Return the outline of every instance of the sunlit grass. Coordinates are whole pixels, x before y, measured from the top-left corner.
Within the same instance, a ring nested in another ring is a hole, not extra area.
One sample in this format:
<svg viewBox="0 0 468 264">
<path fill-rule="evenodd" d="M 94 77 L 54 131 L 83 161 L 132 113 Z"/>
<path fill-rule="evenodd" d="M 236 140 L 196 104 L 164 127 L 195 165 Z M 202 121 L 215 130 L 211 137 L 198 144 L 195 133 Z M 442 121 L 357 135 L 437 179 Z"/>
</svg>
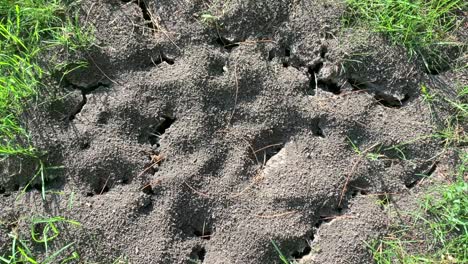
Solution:
<svg viewBox="0 0 468 264">
<path fill-rule="evenodd" d="M 467 263 L 468 259 L 468 184 L 465 178 L 468 171 L 468 153 L 464 151 L 461 155 L 462 161 L 457 171 L 457 180 L 453 182 L 437 186 L 430 194 L 426 195 L 422 201 L 420 210 L 416 212 L 399 212 L 409 216 L 412 224 L 401 224 L 397 226 L 393 232 L 382 239 L 370 245 L 369 245 L 377 264 L 381 264 L 400 263 L 404 264 L 423 263 Z M 415 232 L 423 235 L 424 240 L 417 236 L 413 239 Z M 417 245 L 417 248 L 424 249 L 415 252 L 413 245 Z"/>
<path fill-rule="evenodd" d="M 40 65 L 39 58 L 54 47 L 61 47 L 66 52 L 75 51 L 89 44 L 91 40 L 91 35 L 79 27 L 76 17 L 72 18 L 68 16 L 71 7 L 58 0 L 7 0 L 0 2 L 0 156 L 22 155 L 35 156 L 36 152 L 28 137 L 28 133 L 21 124 L 20 117 L 27 105 L 39 96 L 43 78 L 49 74 L 50 65 Z"/>
</svg>

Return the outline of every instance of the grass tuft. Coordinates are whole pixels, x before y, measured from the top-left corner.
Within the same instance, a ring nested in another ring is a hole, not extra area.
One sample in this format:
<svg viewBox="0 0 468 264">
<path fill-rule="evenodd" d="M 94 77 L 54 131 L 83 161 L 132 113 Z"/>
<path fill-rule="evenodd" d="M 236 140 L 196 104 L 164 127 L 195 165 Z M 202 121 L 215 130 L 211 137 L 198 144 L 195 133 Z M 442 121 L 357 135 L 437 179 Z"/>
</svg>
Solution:
<svg viewBox="0 0 468 264">
<path fill-rule="evenodd" d="M 421 209 L 415 213 L 409 213 L 399 212 L 406 214 L 410 217 L 412 224 L 402 224 L 396 227 L 396 230 L 382 239 L 370 245 L 369 246 L 377 264 L 403 263 L 403 264 L 424 263 L 467 263 L 468 259 L 468 183 L 465 178 L 468 171 L 468 153 L 462 153 L 462 162 L 458 169 L 456 181 L 438 186 L 422 200 Z"/>
<path fill-rule="evenodd" d="M 64 263 L 69 263 L 70 261 L 77 260 L 80 258 L 79 254 L 73 250 L 74 243 L 70 243 L 62 247 L 51 253 L 49 251 L 50 243 L 57 239 L 63 229 L 63 225 L 67 224 L 75 226 L 80 226 L 79 222 L 62 217 L 56 216 L 57 217 L 41 218 L 35 218 L 31 219 L 30 232 L 31 239 L 22 239 L 16 230 L 9 234 L 11 241 L 11 249 L 8 255 L 0 256 L 0 264 L 18 264 L 22 263 L 41 264 Z M 31 249 L 32 246 L 42 245 L 45 249 L 45 254 L 42 256 L 35 255 Z"/>
<path fill-rule="evenodd" d="M 438 43 L 442 44 L 447 42 L 447 39 L 450 39 L 449 34 L 458 24 L 457 18 L 462 15 L 456 13 L 462 10 L 468 4 L 463 0 L 416 0 L 412 1 L 408 0 L 345 0 L 349 8 L 349 13 L 345 21 L 349 24 L 357 18 L 359 20 L 369 24 L 375 31 L 387 34 L 391 41 L 396 44 L 403 44 L 408 47 L 413 48 L 430 44 Z"/>
<path fill-rule="evenodd" d="M 72 8 L 59 0 L 9 0 L 0 2 L 0 157 L 19 155 L 36 156 L 37 152 L 30 142 L 27 131 L 23 128 L 20 118 L 26 106 L 34 99 L 40 95 L 43 79 L 50 74 L 46 65 L 40 63 L 41 56 L 55 48 L 59 48 L 66 53 L 75 51 L 88 45 L 91 41 L 91 35 L 80 28 L 77 22 L 77 17 L 71 18 L 67 15 Z"/>
<path fill-rule="evenodd" d="M 462 26 L 467 21 L 464 14 L 467 10 L 468 4 L 467 0 L 345 0 L 349 9 L 343 17 L 343 21 L 346 26 L 363 26 L 373 31 L 384 34 L 388 38 L 391 43 L 406 47 L 411 55 L 418 56 L 422 59 L 428 72 L 433 72 L 437 73 L 447 68 L 449 63 L 461 52 L 467 48 L 467 44 L 457 38 L 456 35 L 451 34 L 457 28 Z"/>
</svg>

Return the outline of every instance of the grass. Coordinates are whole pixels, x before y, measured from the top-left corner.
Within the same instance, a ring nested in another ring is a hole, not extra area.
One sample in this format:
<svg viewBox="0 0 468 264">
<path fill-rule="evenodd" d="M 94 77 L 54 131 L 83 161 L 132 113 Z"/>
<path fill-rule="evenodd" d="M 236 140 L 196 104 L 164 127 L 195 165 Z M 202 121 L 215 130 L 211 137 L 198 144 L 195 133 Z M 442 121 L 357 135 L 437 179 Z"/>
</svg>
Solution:
<svg viewBox="0 0 468 264">
<path fill-rule="evenodd" d="M 276 243 L 272 240 L 271 241 L 271 242 L 273 246 L 274 247 L 276 252 L 277 252 L 280 259 L 283 264 L 293 264 L 293 262 L 290 262 L 288 258 L 284 255 Z"/>
<path fill-rule="evenodd" d="M 219 27 L 218 22 L 224 15 L 226 11 L 226 9 L 229 5 L 230 4 L 230 0 L 215 0 L 208 3 L 210 4 L 205 4 L 205 9 L 199 16 L 199 21 L 208 26 L 214 26 Z"/>
<path fill-rule="evenodd" d="M 347 138 L 354 152 L 360 156 L 360 157 L 364 157 L 370 161 L 376 161 L 380 159 L 386 158 L 386 156 L 380 153 L 381 151 L 381 145 L 379 144 L 375 144 L 367 149 L 363 150 L 360 149 L 353 140 L 348 137 Z"/>
<path fill-rule="evenodd" d="M 468 137 L 463 126 L 465 125 L 468 120 L 468 86 L 465 86 L 459 90 L 457 101 L 453 101 L 448 99 L 444 99 L 452 106 L 452 110 L 455 114 L 451 118 L 446 121 L 447 125 L 446 124 L 447 129 L 439 133 L 441 137 L 445 139 L 445 144 L 453 144 L 462 145 L 468 143 Z"/>
<path fill-rule="evenodd" d="M 381 239 L 368 244 L 373 254 L 374 259 L 377 264 L 387 264 L 400 263 L 405 264 L 428 263 L 468 263 L 468 152 L 462 148 L 468 143 L 468 138 L 465 131 L 468 118 L 468 86 L 458 87 L 458 95 L 451 99 L 444 97 L 433 91 L 427 85 L 421 85 L 422 101 L 432 107 L 437 105 L 442 107 L 451 114 L 434 134 L 427 135 L 384 149 L 384 151 L 395 150 L 401 160 L 407 160 L 403 151 L 405 145 L 427 138 L 437 139 L 443 147 L 444 151 L 450 148 L 461 152 L 461 162 L 453 176 L 456 180 L 436 186 L 420 201 L 420 209 L 416 212 L 398 212 L 398 215 L 403 215 L 408 220 L 399 222 L 392 228 L 392 232 Z M 350 139 L 348 138 L 352 148 L 358 155 L 372 161 L 380 158 L 380 148 L 374 153 L 370 152 L 374 147 L 363 151 Z"/>
<path fill-rule="evenodd" d="M 42 83 L 45 78 L 50 77 L 53 68 L 41 62 L 41 57 L 54 49 L 59 49 L 65 55 L 87 46 L 92 40 L 91 35 L 86 31 L 81 29 L 77 22 L 77 17 L 71 18 L 67 15 L 74 8 L 59 0 L 5 0 L 0 2 L 0 157 L 5 157 L 19 155 L 37 157 L 38 153 L 31 143 L 29 137 L 20 120 L 26 106 L 30 104 L 32 100 L 42 99 L 41 91 L 44 87 Z M 52 57 L 52 64 L 58 62 Z M 63 67 L 64 63 L 58 64 Z"/>
<path fill-rule="evenodd" d="M 411 224 L 401 224 L 396 227 L 394 232 L 369 246 L 377 264 L 404 263 L 404 264 L 423 263 L 468 263 L 468 184 L 464 178 L 468 171 L 468 152 L 462 154 L 462 162 L 458 169 L 456 181 L 438 186 L 422 200 L 419 212 L 413 213 L 404 213 L 411 218 Z"/>
<path fill-rule="evenodd" d="M 46 167 L 41 158 L 42 153 L 32 145 L 29 135 L 22 122 L 22 115 L 35 103 L 40 103 L 47 100 L 44 83 L 52 83 L 57 72 L 68 73 L 78 65 L 84 65 L 71 59 L 76 52 L 89 46 L 93 40 L 91 32 L 80 27 L 76 10 L 77 1 L 53 0 L 1 0 L 0 5 L 0 159 L 16 156 L 31 157 L 38 162 L 38 171 L 24 188 L 22 194 L 35 180 L 39 179 L 42 186 L 41 194 L 42 200 L 46 199 L 45 180 L 45 171 L 55 167 Z M 78 226 L 79 222 L 56 216 L 52 217 L 31 219 L 29 236 L 22 234 L 15 229 L 9 234 L 11 244 L 9 253 L 0 257 L 0 264 L 30 263 L 34 264 L 59 263 L 66 263 L 79 258 L 78 253 L 72 250 L 73 243 L 68 244 L 53 251 L 56 247 L 55 243 L 61 233 L 61 227 L 67 224 Z M 34 254 L 38 246 L 45 250 L 41 255 Z M 72 12 L 77 15 L 71 17 Z"/>
<path fill-rule="evenodd" d="M 444 42 L 450 38 L 448 33 L 457 26 L 457 16 L 456 12 L 467 5 L 465 1 L 461 0 L 416 0 L 412 1 L 406 0 L 345 0 L 349 8 L 348 25 L 352 17 L 364 22 L 371 26 L 375 31 L 385 33 L 393 43 L 401 43 L 408 47 L 413 48 L 418 46 Z"/>
<path fill-rule="evenodd" d="M 450 112 L 453 113 L 450 117 L 446 119 L 443 127 L 437 131 L 433 137 L 438 139 L 447 147 L 456 147 L 464 145 L 468 143 L 468 135 L 466 134 L 465 127 L 468 120 L 468 86 L 464 86 L 459 88 L 457 98 L 454 100 L 443 98 L 444 101 L 449 104 L 450 108 Z M 438 99 L 431 99 L 436 101 Z"/>
<path fill-rule="evenodd" d="M 402 45 L 409 49 L 411 54 L 421 54 L 429 70 L 428 60 L 439 64 L 443 63 L 446 59 L 441 55 L 440 48 L 450 46 L 466 46 L 466 43 L 461 43 L 450 33 L 461 24 L 463 20 L 463 15 L 462 11 L 468 7 L 468 3 L 464 0 L 355 0 L 345 0 L 348 7 L 348 11 L 344 17 L 344 24 L 348 26 L 354 26 L 358 25 L 365 26 L 376 32 L 383 33 L 394 44 Z"/>
<path fill-rule="evenodd" d="M 0 256 L 0 264 L 14 264 L 25 263 L 38 264 L 61 263 L 67 263 L 73 260 L 79 259 L 79 255 L 75 250 L 68 254 L 67 254 L 73 247 L 74 243 L 68 244 L 51 253 L 49 252 L 50 244 L 60 236 L 60 227 L 65 224 L 69 224 L 75 226 L 80 226 L 80 223 L 76 222 L 76 221 L 56 216 L 57 217 L 41 218 L 32 218 L 30 226 L 30 239 L 21 239 L 19 234 L 15 230 L 9 234 L 11 241 L 10 253 L 6 256 Z M 44 256 L 36 256 L 31 249 L 31 245 L 41 245 L 45 250 Z"/>
</svg>

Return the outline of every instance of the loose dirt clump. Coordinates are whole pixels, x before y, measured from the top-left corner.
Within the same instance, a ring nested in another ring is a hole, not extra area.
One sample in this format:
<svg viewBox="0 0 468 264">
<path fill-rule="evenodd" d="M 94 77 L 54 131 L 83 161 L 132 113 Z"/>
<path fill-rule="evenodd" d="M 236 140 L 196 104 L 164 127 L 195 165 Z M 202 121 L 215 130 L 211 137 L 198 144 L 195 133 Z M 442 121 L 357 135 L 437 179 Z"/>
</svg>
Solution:
<svg viewBox="0 0 468 264">
<path fill-rule="evenodd" d="M 292 256 L 300 263 L 372 263 L 372 257 L 364 242 L 380 236 L 386 227 L 385 213 L 378 204 L 379 194 L 410 192 L 424 174 L 431 174 L 442 146 L 431 136 L 438 124 L 429 107 L 422 102 L 419 85 L 430 80 L 419 60 L 409 59 L 404 49 L 390 45 L 378 35 L 343 29 L 339 22 L 345 7 L 333 1 L 296 1 L 232 0 L 220 5 L 210 5 L 209 1 L 102 1 L 84 0 L 82 19 L 94 26 L 97 42 L 94 49 L 85 53 L 90 67 L 69 74 L 63 84 L 67 96 L 63 104 L 56 103 L 40 108 L 27 123 L 36 146 L 49 152 L 47 164 L 62 167 L 48 183 L 62 192 L 48 199 L 48 208 L 38 207 L 40 192 L 32 190 L 16 203 L 14 194 L 23 183 L 13 184 L 15 174 L 26 173 L 7 166 L 0 181 L 0 220 L 8 210 L 30 208 L 29 213 L 50 214 L 50 208 L 81 223 L 82 228 L 68 230 L 67 237 L 76 242 L 81 262 L 111 263 L 121 255 L 136 263 L 280 263 L 271 241 L 275 242 L 286 256 Z M 208 22 L 200 18 L 209 11 L 214 18 Z M 0 235 L 0 244 L 5 246 L 7 237 Z M 70 193 L 74 196 L 70 209 Z"/>
</svg>

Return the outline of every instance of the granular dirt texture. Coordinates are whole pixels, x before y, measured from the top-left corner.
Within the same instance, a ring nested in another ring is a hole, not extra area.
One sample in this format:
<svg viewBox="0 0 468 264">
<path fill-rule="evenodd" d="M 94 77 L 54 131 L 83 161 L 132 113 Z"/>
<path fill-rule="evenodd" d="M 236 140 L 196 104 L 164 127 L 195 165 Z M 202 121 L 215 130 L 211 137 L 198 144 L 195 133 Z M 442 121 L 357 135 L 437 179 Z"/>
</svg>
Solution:
<svg viewBox="0 0 468 264">
<path fill-rule="evenodd" d="M 40 199 L 40 185 L 36 183 L 18 200 L 19 190 L 27 184 L 27 176 L 36 173 L 29 161 L 3 160 L 0 182 L 0 223 L 13 223 L 23 215 L 62 215 L 80 222 L 82 227 L 65 229 L 63 241 L 50 246 L 58 248 L 73 240 L 80 255 L 79 263 L 111 263 L 121 256 L 131 263 L 281 263 L 271 241 L 278 245 L 284 255 L 294 258 L 300 263 L 373 263 L 372 256 L 365 243 L 384 234 L 388 224 L 386 212 L 378 204 L 382 193 L 412 193 L 424 174 L 429 176 L 437 165 L 437 155 L 444 147 L 431 136 L 447 115 L 443 107 L 432 109 L 421 100 L 420 83 L 427 83 L 446 96 L 452 96 L 453 83 L 442 74 L 435 76 L 427 74 L 422 62 L 415 58 L 411 59 L 403 48 L 389 45 L 385 39 L 373 33 L 343 28 L 340 24 L 345 5 L 333 1 L 259 0 L 201 1 L 103 0 L 83 0 L 81 22 L 95 27 L 96 45 L 83 54 L 89 65 L 66 76 L 60 88 L 65 99 L 47 103 L 24 116 L 36 147 L 45 151 L 46 165 L 61 167 L 47 171 L 46 187 L 57 192 L 48 194 L 45 207 Z M 8 249 L 8 233 L 14 226 L 0 225 L 0 255 Z M 209 21 L 201 19 L 209 11 L 215 18 Z"/>
</svg>

